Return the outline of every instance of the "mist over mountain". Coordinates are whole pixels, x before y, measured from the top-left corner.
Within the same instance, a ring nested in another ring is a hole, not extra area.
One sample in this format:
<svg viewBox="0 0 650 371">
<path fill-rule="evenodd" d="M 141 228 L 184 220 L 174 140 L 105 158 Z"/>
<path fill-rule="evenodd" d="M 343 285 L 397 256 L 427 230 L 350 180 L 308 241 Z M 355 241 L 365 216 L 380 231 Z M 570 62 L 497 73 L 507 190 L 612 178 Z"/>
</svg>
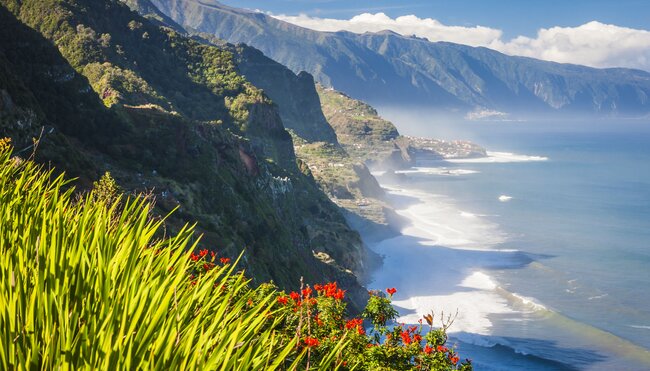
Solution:
<svg viewBox="0 0 650 371">
<path fill-rule="evenodd" d="M 390 31 L 360 34 L 348 32 L 318 32 L 284 22 L 262 13 L 225 6 L 214 0 L 152 0 L 159 10 L 190 31 L 209 33 L 233 43 L 245 43 L 261 50 L 264 54 L 285 65 L 295 72 L 306 71 L 312 74 L 316 81 L 378 106 L 406 104 L 411 105 L 423 105 L 461 114 L 474 113 L 471 117 L 478 118 L 498 111 L 516 115 L 533 114 L 582 114 L 617 115 L 629 117 L 643 116 L 650 112 L 650 73 L 638 70 L 619 68 L 601 69 L 543 61 L 524 57 L 509 56 L 486 48 L 478 48 L 446 42 L 431 42 L 422 38 L 404 36 Z"/>
</svg>

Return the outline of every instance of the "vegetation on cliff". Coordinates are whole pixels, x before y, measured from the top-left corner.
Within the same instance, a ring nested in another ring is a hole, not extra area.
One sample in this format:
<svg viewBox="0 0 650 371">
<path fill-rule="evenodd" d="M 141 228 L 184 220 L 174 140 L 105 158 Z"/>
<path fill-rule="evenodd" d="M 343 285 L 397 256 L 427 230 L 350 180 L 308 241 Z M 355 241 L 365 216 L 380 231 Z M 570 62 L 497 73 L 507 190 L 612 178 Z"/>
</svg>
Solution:
<svg viewBox="0 0 650 371">
<path fill-rule="evenodd" d="M 367 295 L 352 273 L 363 272 L 363 247 L 358 234 L 349 228 L 337 207 L 328 200 L 295 156 L 291 137 L 284 128 L 278 109 L 266 95 L 243 77 L 230 50 L 185 37 L 172 28 L 156 26 L 118 1 L 91 0 L 71 1 L 67 0 L 27 1 L 0 0 L 0 135 L 12 137 L 18 149 L 30 150 L 33 137 L 42 137 L 35 157 L 39 162 L 50 163 L 80 179 L 79 186 L 86 189 L 106 171 L 110 171 L 119 185 L 129 193 L 152 192 L 157 201 L 154 212 L 163 215 L 178 206 L 178 211 L 165 221 L 167 230 L 177 233 L 185 223 L 196 221 L 204 246 L 220 246 L 225 254 L 234 259 L 247 246 L 242 262 L 251 276 L 259 282 L 272 279 L 283 288 L 295 287 L 301 275 L 310 280 L 336 280 L 349 291 L 358 311 Z"/>
<path fill-rule="evenodd" d="M 348 222 L 360 230 L 374 225 L 378 230 L 383 229 L 382 236 L 391 229 L 387 215 L 388 205 L 383 201 L 384 191 L 361 159 L 352 157 L 340 145 L 327 142 L 308 142 L 294 134 L 294 140 L 296 155 L 308 165 L 310 172 L 321 188 L 335 204 L 347 211 Z M 372 264 L 378 262 L 375 255 L 370 252 L 367 256 L 366 261 Z"/>
<path fill-rule="evenodd" d="M 415 163 L 409 151 L 408 141 L 401 137 L 396 127 L 389 121 L 383 119 L 373 107 L 361 101 L 352 98 L 338 91 L 318 85 L 317 87 L 322 109 L 325 116 L 334 129 L 341 144 L 350 155 L 367 163 L 372 167 L 387 167 L 396 169 L 410 166 Z"/>
</svg>

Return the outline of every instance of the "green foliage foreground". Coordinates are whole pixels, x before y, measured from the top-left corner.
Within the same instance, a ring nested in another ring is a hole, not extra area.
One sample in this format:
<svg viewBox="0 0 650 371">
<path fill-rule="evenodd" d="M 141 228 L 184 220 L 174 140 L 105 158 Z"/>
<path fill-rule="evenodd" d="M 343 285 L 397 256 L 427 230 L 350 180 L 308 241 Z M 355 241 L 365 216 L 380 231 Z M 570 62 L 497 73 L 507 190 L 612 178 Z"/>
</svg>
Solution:
<svg viewBox="0 0 650 371">
<path fill-rule="evenodd" d="M 243 273 L 235 271 L 238 264 L 207 250 L 197 250 L 197 239 L 189 225 L 173 236 L 164 235 L 164 220 L 152 218 L 150 201 L 143 197 L 106 198 L 107 186 L 81 197 L 75 197 L 69 182 L 32 162 L 11 157 L 11 147 L 0 142 L 0 369 L 210 369 L 233 370 L 274 369 L 471 369 L 469 363 L 460 363 L 454 350 L 445 347 L 446 336 L 443 329 L 432 329 L 422 338 L 422 327 L 387 326 L 397 315 L 390 304 L 390 296 L 372 295 L 364 315 L 366 324 L 373 327 L 367 336 L 363 319 L 345 319 L 344 292 L 333 283 L 303 287 L 301 292 L 286 294 L 268 283 L 253 288 Z"/>
</svg>

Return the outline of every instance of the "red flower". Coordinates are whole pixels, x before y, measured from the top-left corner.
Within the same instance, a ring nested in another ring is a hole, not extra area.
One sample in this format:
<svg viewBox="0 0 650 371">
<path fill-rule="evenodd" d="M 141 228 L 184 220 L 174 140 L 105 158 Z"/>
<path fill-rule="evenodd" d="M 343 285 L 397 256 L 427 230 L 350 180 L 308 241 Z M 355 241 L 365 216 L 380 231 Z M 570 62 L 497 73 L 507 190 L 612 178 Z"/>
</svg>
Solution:
<svg viewBox="0 0 650 371">
<path fill-rule="evenodd" d="M 230 263 L 231 259 L 229 258 L 220 258 L 220 262 L 224 265 L 226 265 Z"/>
<path fill-rule="evenodd" d="M 411 342 L 412 341 L 410 335 L 408 331 L 404 331 L 401 333 L 401 337 L 404 344 L 409 345 Z"/>
<path fill-rule="evenodd" d="M 325 296 L 330 297 L 335 297 L 337 294 L 338 287 L 336 282 L 332 282 L 323 286 L 323 290 L 325 291 Z"/>
<path fill-rule="evenodd" d="M 191 260 L 195 262 L 199 260 L 200 257 L 199 256 L 194 254 L 193 252 L 190 257 Z"/>
<path fill-rule="evenodd" d="M 451 362 L 455 365 L 458 363 L 459 359 L 459 357 L 457 356 L 453 356 L 455 357 L 450 357 Z"/>
<path fill-rule="evenodd" d="M 357 333 L 360 335 L 365 335 L 365 330 L 362 326 L 358 326 L 357 329 Z"/>
<path fill-rule="evenodd" d="M 344 290 L 338 289 L 338 290 L 333 296 L 334 298 L 338 300 L 342 300 L 344 298 L 345 292 Z"/>
<path fill-rule="evenodd" d="M 422 339 L 422 336 L 418 334 L 414 334 L 413 337 L 413 341 L 417 343 L 420 343 Z"/>
<path fill-rule="evenodd" d="M 214 252 L 210 252 L 211 257 L 213 260 L 216 256 L 216 253 Z"/>
<path fill-rule="evenodd" d="M 319 345 L 319 341 L 316 338 L 306 337 L 304 341 L 306 346 L 309 347 L 316 347 Z"/>
<path fill-rule="evenodd" d="M 318 291 L 322 291 L 323 289 L 323 285 L 319 284 L 315 284 L 314 286 L 314 290 Z"/>
<path fill-rule="evenodd" d="M 437 345 L 437 351 L 439 352 L 446 353 L 448 350 L 448 348 L 439 345 L 438 347 Z"/>
<path fill-rule="evenodd" d="M 296 292 L 291 292 L 290 294 L 291 300 L 292 298 L 295 302 L 299 302 L 300 298 L 300 295 Z"/>
<path fill-rule="evenodd" d="M 308 298 L 312 293 L 312 289 L 308 287 L 302 290 L 302 295 L 304 298 Z"/>
<path fill-rule="evenodd" d="M 277 299 L 277 301 L 279 304 L 286 305 L 288 301 L 288 298 L 285 296 L 279 296 Z"/>
<path fill-rule="evenodd" d="M 352 329 L 361 325 L 362 325 L 363 321 L 362 319 L 355 318 L 346 322 L 346 323 L 345 327 L 348 329 Z"/>
<path fill-rule="evenodd" d="M 425 354 L 431 354 L 433 350 L 433 348 L 428 345 L 426 345 L 423 351 L 424 351 Z"/>
<path fill-rule="evenodd" d="M 208 255 L 208 251 L 207 249 L 203 249 L 202 251 L 201 249 L 199 253 L 200 257 L 204 257 L 204 256 Z"/>
<path fill-rule="evenodd" d="M 387 288 L 386 291 L 389 295 L 393 295 L 398 291 L 394 288 Z"/>
<path fill-rule="evenodd" d="M 208 263 L 204 263 L 203 266 L 204 270 L 207 271 L 211 270 L 213 268 L 213 264 Z"/>
</svg>

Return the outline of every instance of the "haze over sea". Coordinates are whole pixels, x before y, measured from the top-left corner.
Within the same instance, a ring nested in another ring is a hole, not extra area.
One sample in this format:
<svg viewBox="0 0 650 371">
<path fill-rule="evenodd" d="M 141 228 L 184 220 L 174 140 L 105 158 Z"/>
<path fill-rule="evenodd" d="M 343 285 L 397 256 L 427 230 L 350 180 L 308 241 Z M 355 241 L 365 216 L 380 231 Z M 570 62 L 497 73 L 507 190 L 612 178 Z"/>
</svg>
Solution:
<svg viewBox="0 0 650 371">
<path fill-rule="evenodd" d="M 607 122 L 487 122 L 421 125 L 425 120 L 383 111 L 405 134 L 471 140 L 487 148 L 492 157 L 485 159 L 419 163 L 416 168 L 404 172 L 400 181 L 384 176 L 377 177 L 388 188 L 400 215 L 410 221 L 400 236 L 371 246 L 385 257 L 385 264 L 375 276 L 371 287 L 382 288 L 391 282 L 400 289 L 395 302 L 401 309 L 403 322 L 412 323 L 431 310 L 460 314 L 450 331 L 463 353 L 474 359 L 477 369 L 570 369 L 569 364 L 588 370 L 622 369 L 629 370 L 650 370 L 650 127 L 650 123 L 631 121 Z"/>
</svg>

